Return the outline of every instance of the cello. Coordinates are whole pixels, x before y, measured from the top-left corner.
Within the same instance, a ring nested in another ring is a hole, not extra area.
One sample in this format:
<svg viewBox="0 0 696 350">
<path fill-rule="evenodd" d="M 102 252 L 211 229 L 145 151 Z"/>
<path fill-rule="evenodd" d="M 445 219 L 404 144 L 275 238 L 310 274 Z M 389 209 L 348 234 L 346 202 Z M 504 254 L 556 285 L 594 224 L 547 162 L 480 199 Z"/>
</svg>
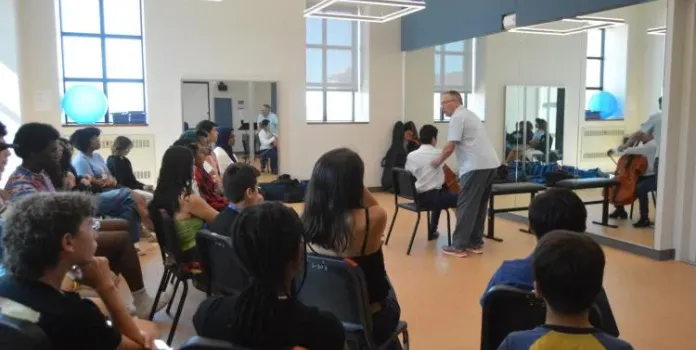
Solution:
<svg viewBox="0 0 696 350">
<path fill-rule="evenodd" d="M 616 164 L 615 178 L 619 184 L 604 191 L 604 195 L 612 205 L 628 205 L 634 202 L 637 198 L 636 187 L 640 177 L 647 171 L 648 166 L 648 162 L 646 157 L 642 155 L 630 154 L 625 154 L 619 157 L 618 161 L 615 161 L 609 152 L 610 157 Z"/>
<path fill-rule="evenodd" d="M 444 185 L 449 192 L 457 194 L 460 192 L 458 177 L 448 165 L 443 164 L 443 169 L 445 177 Z M 404 139 L 417 145 L 420 146 L 420 140 L 416 139 L 414 133 L 410 130 L 406 130 L 404 134 Z"/>
</svg>

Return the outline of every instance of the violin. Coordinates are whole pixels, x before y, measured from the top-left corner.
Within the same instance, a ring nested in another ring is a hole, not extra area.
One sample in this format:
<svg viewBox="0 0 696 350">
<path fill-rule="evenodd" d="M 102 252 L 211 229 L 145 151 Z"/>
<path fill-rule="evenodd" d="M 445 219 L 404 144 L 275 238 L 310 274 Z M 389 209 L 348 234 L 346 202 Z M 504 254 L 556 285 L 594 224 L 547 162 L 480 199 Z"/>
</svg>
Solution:
<svg viewBox="0 0 696 350">
<path fill-rule="evenodd" d="M 443 169 L 445 177 L 445 185 L 447 190 L 452 193 L 458 194 L 460 191 L 459 181 L 457 176 L 454 172 L 448 165 L 444 164 Z M 412 142 L 420 146 L 420 141 L 416 138 L 414 134 L 411 130 L 406 130 L 404 135 L 405 140 Z"/>
<path fill-rule="evenodd" d="M 619 184 L 604 191 L 604 195 L 612 205 L 628 205 L 634 202 L 637 198 L 636 187 L 640 177 L 647 171 L 648 165 L 647 157 L 640 155 L 626 154 L 621 156 L 618 160 L 614 179 L 618 180 Z"/>
</svg>

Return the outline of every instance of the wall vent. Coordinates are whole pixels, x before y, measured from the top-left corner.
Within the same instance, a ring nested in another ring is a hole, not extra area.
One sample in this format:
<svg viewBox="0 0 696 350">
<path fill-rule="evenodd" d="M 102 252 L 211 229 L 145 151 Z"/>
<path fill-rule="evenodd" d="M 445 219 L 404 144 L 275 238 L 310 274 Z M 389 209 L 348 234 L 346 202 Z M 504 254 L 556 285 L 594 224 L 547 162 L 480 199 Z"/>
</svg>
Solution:
<svg viewBox="0 0 696 350">
<path fill-rule="evenodd" d="M 624 126 L 609 126 L 603 127 L 590 126 L 581 128 L 581 154 L 580 165 L 584 168 L 611 168 L 614 166 L 607 154 L 608 150 L 618 146 L 623 142 L 625 131 Z"/>
<path fill-rule="evenodd" d="M 151 171 L 145 170 L 134 170 L 134 174 L 136 178 L 140 181 L 148 181 L 152 180 Z"/>
</svg>

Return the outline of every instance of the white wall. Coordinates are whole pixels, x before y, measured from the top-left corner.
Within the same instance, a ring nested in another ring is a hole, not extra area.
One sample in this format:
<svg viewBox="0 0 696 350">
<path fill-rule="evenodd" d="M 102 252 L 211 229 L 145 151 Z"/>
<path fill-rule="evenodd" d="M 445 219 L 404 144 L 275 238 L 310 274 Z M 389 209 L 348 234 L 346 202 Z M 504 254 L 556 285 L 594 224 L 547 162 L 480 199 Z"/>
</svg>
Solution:
<svg viewBox="0 0 696 350">
<path fill-rule="evenodd" d="M 392 124 L 401 118 L 399 107 L 402 101 L 401 80 L 400 21 L 370 27 L 370 124 L 308 125 L 305 121 L 305 21 L 302 13 L 305 7 L 305 0 L 266 0 L 214 2 L 174 0 L 144 0 L 144 24 L 148 127 L 108 127 L 103 130 L 108 134 L 156 134 L 156 153 L 158 162 L 166 149 L 179 135 L 181 128 L 181 79 L 277 81 L 280 123 L 280 153 L 280 171 L 302 178 L 308 178 L 315 160 L 324 152 L 334 147 L 349 146 L 360 153 L 366 165 L 366 185 L 378 185 L 381 172 L 380 161 L 388 145 Z M 60 127 L 56 23 L 54 2 L 49 0 L 18 0 L 21 47 L 21 99 L 26 121 L 42 121 Z M 43 92 L 49 107 L 44 110 L 35 108 L 32 97 Z"/>
<path fill-rule="evenodd" d="M 11 142 L 14 138 L 14 134 L 21 122 L 21 116 L 18 75 L 19 67 L 18 57 L 17 22 L 15 17 L 17 0 L 0 0 L 0 116 L 0 121 L 7 127 L 8 135 L 4 137 L 7 142 Z M 20 163 L 20 159 L 14 156 L 10 158 L 6 167 L 6 174 L 0 180 L 0 185 L 4 186 L 9 173 Z"/>
</svg>

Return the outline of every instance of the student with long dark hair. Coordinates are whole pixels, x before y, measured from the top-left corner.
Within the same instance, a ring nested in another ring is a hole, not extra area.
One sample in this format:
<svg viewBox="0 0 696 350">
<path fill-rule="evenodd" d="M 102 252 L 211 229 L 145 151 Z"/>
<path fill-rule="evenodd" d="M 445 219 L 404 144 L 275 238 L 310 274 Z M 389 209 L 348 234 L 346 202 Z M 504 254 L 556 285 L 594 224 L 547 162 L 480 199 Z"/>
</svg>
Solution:
<svg viewBox="0 0 696 350">
<path fill-rule="evenodd" d="M 197 332 L 201 336 L 230 341 L 240 346 L 258 349 L 274 349 L 298 346 L 311 350 L 316 349 L 334 350 L 344 348 L 345 334 L 344 328 L 337 318 L 331 314 L 303 304 L 295 299 L 293 279 L 303 265 L 303 226 L 294 210 L 278 202 L 269 202 L 243 210 L 233 225 L 233 252 L 240 266 L 251 279 L 250 285 L 238 296 L 218 296 L 210 298 L 203 302 L 194 316 L 193 322 Z"/>
<path fill-rule="evenodd" d="M 195 248 L 195 237 L 197 233 L 206 223 L 211 224 L 219 213 L 211 207 L 199 196 L 192 192 L 194 154 L 189 148 L 181 146 L 172 146 L 165 153 L 163 157 L 157 184 L 153 198 L 148 207 L 151 215 L 159 215 L 158 210 L 163 209 L 174 219 L 182 250 L 186 256 L 186 260 L 197 261 L 197 254 Z"/>
<path fill-rule="evenodd" d="M 232 148 L 235 143 L 235 136 L 232 128 L 226 127 L 220 127 L 218 130 L 219 134 L 217 140 L 216 145 L 213 151 L 217 159 L 221 174 L 224 174 L 226 169 L 232 164 L 237 163 L 237 159 Z"/>
<path fill-rule="evenodd" d="M 381 345 L 389 338 L 396 328 L 400 319 L 400 308 L 387 276 L 382 249 L 382 236 L 387 220 L 387 214 L 363 184 L 364 163 L 358 154 L 346 148 L 338 148 L 330 151 L 321 156 L 314 167 L 305 198 L 305 208 L 302 216 L 310 249 L 317 254 L 349 258 L 354 261 L 362 268 L 365 278 L 373 321 L 373 339 L 375 343 Z M 389 348 L 400 348 L 399 342 L 394 342 Z"/>
</svg>

